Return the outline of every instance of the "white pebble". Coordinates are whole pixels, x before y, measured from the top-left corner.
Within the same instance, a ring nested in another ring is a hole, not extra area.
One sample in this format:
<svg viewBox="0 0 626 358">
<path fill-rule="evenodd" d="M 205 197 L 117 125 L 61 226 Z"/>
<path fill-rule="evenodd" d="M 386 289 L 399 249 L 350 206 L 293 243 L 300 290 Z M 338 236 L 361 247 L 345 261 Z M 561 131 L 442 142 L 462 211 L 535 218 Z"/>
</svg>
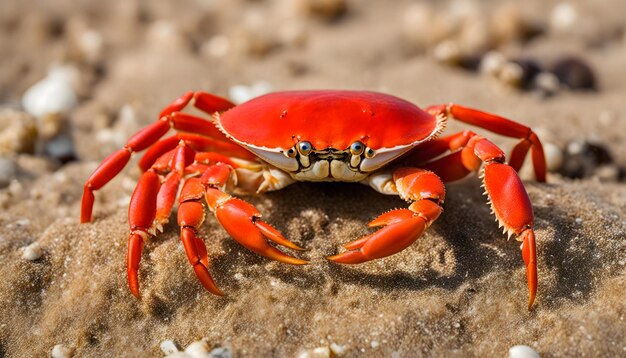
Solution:
<svg viewBox="0 0 626 358">
<path fill-rule="evenodd" d="M 380 345 L 378 341 L 374 340 L 373 339 L 370 343 L 371 348 L 373 349 L 377 349 Z"/>
<path fill-rule="evenodd" d="M 214 348 L 209 354 L 209 357 L 214 358 L 232 358 L 232 353 L 230 349 L 226 347 L 216 347 L 218 348 Z"/>
<path fill-rule="evenodd" d="M 235 104 L 239 104 L 247 101 L 254 98 L 270 92 L 273 90 L 272 86 L 269 82 L 265 81 L 259 81 L 249 86 L 241 85 L 232 86 L 229 90 L 229 97 Z"/>
<path fill-rule="evenodd" d="M 553 73 L 547 72 L 541 72 L 535 77 L 534 82 L 535 87 L 541 91 L 546 94 L 552 94 L 557 93 L 560 87 L 560 83 L 557 77 Z"/>
<path fill-rule="evenodd" d="M 54 346 L 51 352 L 51 354 L 52 358 L 71 358 L 74 352 L 74 349 L 61 344 L 59 344 Z"/>
<path fill-rule="evenodd" d="M 575 28 L 578 18 L 578 14 L 576 10 L 572 4 L 564 2 L 558 4 L 553 8 L 550 19 L 550 27 L 554 30 L 562 32 L 566 32 L 571 30 Z"/>
<path fill-rule="evenodd" d="M 84 55 L 87 61 L 94 63 L 98 61 L 101 57 L 103 51 L 103 47 L 104 43 L 102 35 L 98 32 L 93 30 L 88 30 L 80 35 L 78 39 L 78 45 L 81 51 Z"/>
<path fill-rule="evenodd" d="M 204 43 L 201 49 L 202 53 L 209 56 L 218 58 L 223 57 L 227 55 L 229 51 L 231 46 L 230 41 L 228 37 L 224 35 L 215 35 L 209 39 L 206 43 Z"/>
<path fill-rule="evenodd" d="M 456 63 L 460 60 L 461 54 L 460 48 L 457 42 L 450 40 L 446 40 L 436 45 L 433 51 L 433 55 L 436 60 L 443 63 L 452 64 Z"/>
<path fill-rule="evenodd" d="M 193 358 L 209 358 L 210 356 L 209 351 L 209 347 L 206 341 L 202 340 L 197 341 L 193 342 L 188 346 L 187 346 L 184 352 L 188 355 Z"/>
<path fill-rule="evenodd" d="M 179 350 L 175 342 L 171 340 L 165 340 L 160 343 L 160 347 L 161 349 L 164 354 L 169 355 L 179 351 Z"/>
<path fill-rule="evenodd" d="M 556 172 L 561 168 L 563 161 L 563 153 L 561 149 L 556 145 L 546 141 L 543 145 L 545 156 L 546 158 L 547 170 L 551 172 Z"/>
<path fill-rule="evenodd" d="M 540 355 L 534 350 L 530 347 L 525 345 L 518 345 L 511 347 L 509 350 L 509 358 L 540 358 Z"/>
<path fill-rule="evenodd" d="M 300 358 L 328 358 L 331 356 L 331 352 L 329 347 L 318 347 L 311 350 L 304 351 L 300 353 L 297 357 Z"/>
<path fill-rule="evenodd" d="M 334 355 L 338 356 L 342 356 L 343 355 L 346 353 L 346 350 L 345 346 L 334 343 L 331 343 L 330 345 L 330 349 Z"/>
<path fill-rule="evenodd" d="M 48 116 L 59 115 L 65 114 L 77 105 L 77 96 L 72 85 L 77 81 L 78 75 L 78 70 L 71 66 L 59 66 L 51 69 L 46 77 L 29 88 L 24 94 L 22 98 L 22 105 L 27 112 L 36 117 L 41 118 Z"/>
<path fill-rule="evenodd" d="M 9 159 L 0 157 L 0 188 L 3 188 L 9 185 L 16 176 L 17 172 L 17 166 L 15 162 Z"/>
<path fill-rule="evenodd" d="M 35 261 L 41 258 L 41 257 L 43 253 L 40 245 L 36 242 L 29 245 L 24 248 L 22 254 L 22 258 L 29 261 Z"/>
<path fill-rule="evenodd" d="M 495 51 L 491 51 L 484 55 L 480 62 L 479 71 L 484 74 L 495 77 L 497 76 L 506 62 L 506 58 L 500 53 Z"/>
<path fill-rule="evenodd" d="M 498 78 L 504 83 L 508 85 L 516 87 L 520 85 L 522 78 L 524 74 L 523 68 L 518 64 L 514 62 L 508 62 L 503 65 L 499 74 L 498 73 Z"/>
</svg>

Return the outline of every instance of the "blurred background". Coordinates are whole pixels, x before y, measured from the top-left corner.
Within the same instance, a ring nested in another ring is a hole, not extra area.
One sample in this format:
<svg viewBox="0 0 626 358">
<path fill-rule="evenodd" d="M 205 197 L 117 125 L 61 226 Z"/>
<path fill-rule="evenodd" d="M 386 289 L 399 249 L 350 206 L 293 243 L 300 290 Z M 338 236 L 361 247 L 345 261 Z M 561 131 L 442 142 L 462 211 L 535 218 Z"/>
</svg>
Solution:
<svg viewBox="0 0 626 358">
<path fill-rule="evenodd" d="M 625 6 L 622 0 L 584 1 L 425 1 L 267 0 L 106 1 L 3 1 L 0 5 L 0 101 L 2 107 L 26 112 L 34 119 L 40 148 L 64 161 L 75 158 L 97 160 L 121 146 L 135 130 L 155 119 L 156 112 L 186 90 L 205 90 L 239 102 L 272 90 L 328 88 L 362 89 L 388 92 L 422 105 L 455 102 L 504 115 L 535 127 L 544 141 L 553 142 L 564 150 L 571 141 L 579 140 L 578 146 L 595 145 L 609 146 L 593 150 L 613 152 L 610 159 L 625 163 L 623 125 L 626 69 Z M 566 174 L 577 177 L 590 175 L 587 169 L 577 168 Z M 54 139 L 51 149 L 48 141 L 62 132 L 65 137 Z"/>
</svg>

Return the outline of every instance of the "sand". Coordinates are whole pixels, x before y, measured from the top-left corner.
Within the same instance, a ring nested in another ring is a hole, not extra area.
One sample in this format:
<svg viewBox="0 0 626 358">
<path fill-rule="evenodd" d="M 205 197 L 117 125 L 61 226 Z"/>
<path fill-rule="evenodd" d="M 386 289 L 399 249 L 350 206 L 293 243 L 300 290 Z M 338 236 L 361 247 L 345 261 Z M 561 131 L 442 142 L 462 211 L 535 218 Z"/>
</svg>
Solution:
<svg viewBox="0 0 626 358">
<path fill-rule="evenodd" d="M 535 310 L 528 312 L 525 272 L 517 241 L 507 241 L 492 217 L 476 176 L 448 185 L 444 214 L 416 243 L 398 255 L 354 267 L 329 263 L 324 257 L 337 253 L 341 245 L 369 232 L 365 224 L 383 211 L 406 205 L 399 197 L 383 196 L 362 185 L 337 183 L 298 183 L 280 191 L 244 198 L 261 210 L 264 218 L 307 251 L 294 254 L 312 262 L 298 267 L 273 262 L 249 252 L 229 237 L 212 216 L 199 231 L 206 240 L 213 277 L 227 296 L 215 297 L 201 287 L 188 263 L 174 222 L 144 248 L 140 277 L 143 300 L 134 299 L 127 287 L 125 269 L 128 200 L 140 173 L 135 160 L 97 195 L 93 224 L 78 224 L 83 182 L 103 158 L 124 144 L 126 138 L 155 119 L 159 110 L 186 90 L 204 90 L 228 97 L 230 87 L 267 81 L 274 90 L 321 88 L 367 89 L 393 94 L 421 105 L 455 102 L 508 116 L 537 129 L 547 141 L 560 148 L 577 139 L 601 143 L 612 156 L 611 169 L 626 167 L 626 77 L 623 15 L 616 14 L 620 1 L 570 2 L 579 12 L 580 27 L 557 31 L 549 26 L 556 1 L 531 1 L 518 12 L 545 30 L 528 42 L 505 42 L 493 45 L 509 57 L 533 57 L 546 64 L 563 56 L 576 55 L 592 67 L 598 80 L 598 91 L 561 90 L 549 97 L 514 89 L 478 73 L 437 62 L 426 40 L 422 48 L 406 38 L 405 17 L 413 2 L 349 2 L 344 14 L 339 7 L 309 12 L 290 7 L 286 1 L 178 2 L 176 6 L 153 2 L 3 1 L 0 7 L 0 106 L 20 111 L 22 93 L 45 76 L 52 63 L 68 64 L 78 70 L 77 105 L 53 124 L 52 135 L 41 130 L 37 152 L 2 154 L 15 165 L 0 197 L 0 357 L 48 356 L 59 343 L 80 356 L 163 356 L 159 343 L 172 339 L 181 349 L 200 339 L 237 357 L 292 356 L 326 346 L 343 356 L 504 356 L 514 344 L 529 345 L 543 357 L 578 356 L 622 356 L 625 346 L 626 185 L 617 176 L 593 175 L 576 180 L 552 171 L 544 185 L 522 175 L 534 208 L 539 281 Z M 54 137 L 72 138 L 73 156 L 54 156 Z M 492 0 L 481 5 L 486 12 L 500 10 L 504 4 Z M 461 5 L 439 4 L 432 9 L 439 15 Z M 514 141 L 489 134 L 497 144 L 508 149 Z M 448 134 L 468 127 L 451 121 Z M 92 39 L 101 36 L 101 49 Z M 231 45 L 225 52 L 223 38 Z M 301 7 L 314 2 L 301 0 Z"/>
</svg>

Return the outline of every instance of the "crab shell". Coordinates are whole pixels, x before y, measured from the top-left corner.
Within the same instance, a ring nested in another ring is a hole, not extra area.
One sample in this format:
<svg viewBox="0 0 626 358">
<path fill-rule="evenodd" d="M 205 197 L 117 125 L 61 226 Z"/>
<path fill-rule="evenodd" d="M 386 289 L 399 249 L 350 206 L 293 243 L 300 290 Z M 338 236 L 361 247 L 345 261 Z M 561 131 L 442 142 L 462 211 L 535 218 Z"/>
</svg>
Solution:
<svg viewBox="0 0 626 358">
<path fill-rule="evenodd" d="M 360 158 L 357 170 L 361 175 L 321 179 L 359 181 L 370 172 L 380 168 L 414 147 L 437 136 L 444 126 L 443 120 L 432 116 L 412 103 L 390 95 L 375 92 L 355 91 L 321 90 L 323 91 L 293 91 L 273 93 L 258 97 L 215 116 L 217 126 L 231 139 L 245 147 L 269 163 L 292 174 L 302 169 L 297 158 L 288 156 L 287 152 L 301 141 L 311 142 L 313 153 L 348 153 L 351 145 L 356 142 L 361 142 L 376 155 Z M 314 180 L 319 178 L 295 178 L 302 180 Z"/>
</svg>

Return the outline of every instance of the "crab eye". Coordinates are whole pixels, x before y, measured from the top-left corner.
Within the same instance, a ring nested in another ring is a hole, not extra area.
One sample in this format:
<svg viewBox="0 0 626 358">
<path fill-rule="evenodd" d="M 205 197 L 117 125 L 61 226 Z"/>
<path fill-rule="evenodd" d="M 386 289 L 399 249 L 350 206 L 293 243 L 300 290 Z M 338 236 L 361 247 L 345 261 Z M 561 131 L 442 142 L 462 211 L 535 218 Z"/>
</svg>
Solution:
<svg viewBox="0 0 626 358">
<path fill-rule="evenodd" d="M 298 150 L 301 155 L 305 156 L 309 155 L 312 150 L 312 146 L 310 142 L 306 141 L 303 141 L 298 143 Z"/>
<path fill-rule="evenodd" d="M 365 149 L 365 153 L 364 154 L 367 159 L 371 158 L 375 155 L 375 151 L 371 148 L 370 149 L 369 147 Z"/>
<path fill-rule="evenodd" d="M 359 155 L 362 153 L 363 153 L 365 146 L 359 141 L 355 141 L 350 147 L 350 153 L 353 155 Z"/>
<path fill-rule="evenodd" d="M 285 154 L 285 155 L 290 158 L 294 158 L 296 156 L 297 152 L 295 148 L 293 147 L 286 151 Z"/>
</svg>

